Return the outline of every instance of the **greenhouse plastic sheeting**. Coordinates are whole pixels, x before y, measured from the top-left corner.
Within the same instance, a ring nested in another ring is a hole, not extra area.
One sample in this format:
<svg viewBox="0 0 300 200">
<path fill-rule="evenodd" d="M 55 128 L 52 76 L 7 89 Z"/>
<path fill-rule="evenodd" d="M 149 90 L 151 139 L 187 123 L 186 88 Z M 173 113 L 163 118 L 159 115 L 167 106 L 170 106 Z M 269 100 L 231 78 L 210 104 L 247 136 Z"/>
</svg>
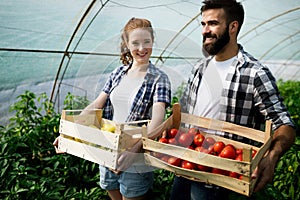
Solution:
<svg viewBox="0 0 300 200">
<path fill-rule="evenodd" d="M 173 91 L 186 80 L 194 63 L 203 56 L 201 49 L 201 16 L 198 12 L 202 1 L 194 0 L 155 0 L 149 1 L 127 0 L 106 1 L 102 0 L 70 0 L 66 1 L 56 0 L 26 0 L 12 0 L 6 1 L 0 0 L 0 68 L 0 100 L 1 124 L 5 122 L 9 116 L 8 107 L 16 100 L 16 96 L 28 90 L 38 93 L 46 92 L 59 109 L 62 101 L 67 92 L 82 96 L 87 96 L 89 100 L 93 100 L 98 94 L 106 79 L 109 72 L 120 64 L 119 55 L 120 32 L 125 23 L 132 17 L 140 17 L 150 19 L 155 30 L 155 44 L 151 61 L 168 73 L 172 83 Z M 300 2 L 293 0 L 245 0 L 241 1 L 245 8 L 246 18 L 238 39 L 245 49 L 269 67 L 277 79 L 290 80 L 300 80 L 299 30 Z"/>
</svg>

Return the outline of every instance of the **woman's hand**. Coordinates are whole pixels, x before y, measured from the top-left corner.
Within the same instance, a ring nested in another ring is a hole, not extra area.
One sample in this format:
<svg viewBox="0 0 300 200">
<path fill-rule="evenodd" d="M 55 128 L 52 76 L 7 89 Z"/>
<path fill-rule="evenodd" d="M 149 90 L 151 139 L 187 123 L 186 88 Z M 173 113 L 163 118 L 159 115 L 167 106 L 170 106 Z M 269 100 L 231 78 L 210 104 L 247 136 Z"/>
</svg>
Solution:
<svg viewBox="0 0 300 200">
<path fill-rule="evenodd" d="M 61 151 L 58 149 L 58 145 L 60 137 L 61 136 L 58 136 L 53 143 L 55 150 L 57 154 L 62 154 L 66 152 Z"/>
<path fill-rule="evenodd" d="M 126 170 L 127 168 L 131 166 L 135 159 L 139 154 L 142 146 L 142 142 L 140 141 L 138 141 L 133 147 L 123 152 L 118 159 L 118 167 L 116 172 L 119 173 Z"/>
</svg>

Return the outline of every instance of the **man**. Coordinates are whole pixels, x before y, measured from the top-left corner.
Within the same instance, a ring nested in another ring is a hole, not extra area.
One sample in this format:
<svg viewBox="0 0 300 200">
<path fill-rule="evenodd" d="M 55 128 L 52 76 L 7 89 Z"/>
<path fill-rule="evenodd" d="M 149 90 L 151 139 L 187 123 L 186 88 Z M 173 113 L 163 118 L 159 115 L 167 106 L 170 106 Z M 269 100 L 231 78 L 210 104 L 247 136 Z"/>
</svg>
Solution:
<svg viewBox="0 0 300 200">
<path fill-rule="evenodd" d="M 274 78 L 268 68 L 244 51 L 242 46 L 237 43 L 237 36 L 243 23 L 244 17 L 244 13 L 243 6 L 234 0 L 205 0 L 201 8 L 202 20 L 203 49 L 210 55 L 200 62 L 194 67 L 192 75 L 189 80 L 181 101 L 182 111 L 192 114 L 222 120 L 249 127 L 259 129 L 265 124 L 265 120 L 272 120 L 272 128 L 274 132 L 272 143 L 268 155 L 262 159 L 257 168 L 252 174 L 252 178 L 256 178 L 257 182 L 254 191 L 258 191 L 272 180 L 276 164 L 279 159 L 292 145 L 295 139 L 295 132 L 294 125 L 279 93 Z M 173 186 L 171 194 L 171 199 L 177 200 L 184 199 L 227 199 L 229 191 L 223 188 L 198 182 L 191 181 L 180 177 L 176 177 Z M 245 138 L 231 138 L 247 142 L 251 142 L 243 139 Z M 230 136 L 223 133 L 224 138 Z"/>
</svg>

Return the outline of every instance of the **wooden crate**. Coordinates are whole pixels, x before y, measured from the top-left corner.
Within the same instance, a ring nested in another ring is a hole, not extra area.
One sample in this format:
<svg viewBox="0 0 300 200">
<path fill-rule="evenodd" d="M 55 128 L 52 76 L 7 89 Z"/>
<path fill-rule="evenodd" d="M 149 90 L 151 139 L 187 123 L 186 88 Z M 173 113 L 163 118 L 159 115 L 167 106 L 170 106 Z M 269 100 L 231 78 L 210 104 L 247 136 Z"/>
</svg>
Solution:
<svg viewBox="0 0 300 200">
<path fill-rule="evenodd" d="M 265 132 L 245 127 L 222 121 L 192 115 L 180 112 L 180 106 L 176 104 L 173 108 L 173 114 L 160 126 L 160 131 L 169 130 L 172 128 L 180 129 L 187 125 L 213 130 L 226 132 L 246 137 L 263 144 L 262 146 L 258 147 L 253 146 L 221 137 L 213 136 L 217 141 L 222 141 L 226 144 L 232 144 L 237 148 L 243 148 L 243 161 L 238 161 L 224 158 L 200 152 L 183 147 L 162 143 L 143 137 L 143 147 L 146 151 L 145 156 L 146 162 L 150 165 L 173 172 L 177 175 L 196 181 L 203 182 L 210 184 L 214 184 L 231 190 L 247 196 L 251 196 L 256 180 L 250 178 L 252 173 L 269 148 L 271 143 L 271 121 L 266 122 Z M 217 168 L 238 173 L 244 175 L 242 180 L 223 175 L 201 171 L 185 169 L 171 165 L 153 156 L 154 152 L 165 154 L 183 159 L 198 164 L 214 168 Z M 252 159 L 252 149 L 257 150 L 256 156 Z"/>
<path fill-rule="evenodd" d="M 128 123 L 117 124 L 110 120 L 102 118 L 102 109 L 90 110 L 91 114 L 85 115 L 78 115 L 83 110 L 63 110 L 62 113 L 60 123 L 60 138 L 58 146 L 58 149 L 72 155 L 77 156 L 86 160 L 103 165 L 113 170 L 117 170 L 117 161 L 118 157 L 122 152 L 131 147 L 142 137 L 142 131 L 146 131 L 146 127 L 137 126 L 138 123 L 145 123 L 148 121 L 140 121 Z M 115 133 L 101 130 L 102 125 L 107 123 L 115 126 Z"/>
</svg>

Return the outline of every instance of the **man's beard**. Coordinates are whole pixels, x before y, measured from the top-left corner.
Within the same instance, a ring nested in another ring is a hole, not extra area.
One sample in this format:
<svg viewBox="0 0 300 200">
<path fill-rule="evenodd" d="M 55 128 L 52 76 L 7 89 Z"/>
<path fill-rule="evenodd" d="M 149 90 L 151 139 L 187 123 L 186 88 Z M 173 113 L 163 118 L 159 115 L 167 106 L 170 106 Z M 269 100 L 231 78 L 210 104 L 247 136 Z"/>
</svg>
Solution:
<svg viewBox="0 0 300 200">
<path fill-rule="evenodd" d="M 210 55 L 215 55 L 221 51 L 225 45 L 227 45 L 230 39 L 229 32 L 229 26 L 227 26 L 223 34 L 218 38 L 217 37 L 215 34 L 207 34 L 203 36 L 203 47 L 207 52 Z M 204 43 L 207 37 L 213 38 L 217 38 L 216 42 L 215 43 L 211 43 L 206 45 Z"/>
</svg>

